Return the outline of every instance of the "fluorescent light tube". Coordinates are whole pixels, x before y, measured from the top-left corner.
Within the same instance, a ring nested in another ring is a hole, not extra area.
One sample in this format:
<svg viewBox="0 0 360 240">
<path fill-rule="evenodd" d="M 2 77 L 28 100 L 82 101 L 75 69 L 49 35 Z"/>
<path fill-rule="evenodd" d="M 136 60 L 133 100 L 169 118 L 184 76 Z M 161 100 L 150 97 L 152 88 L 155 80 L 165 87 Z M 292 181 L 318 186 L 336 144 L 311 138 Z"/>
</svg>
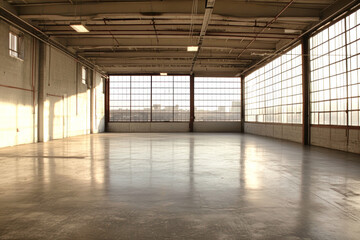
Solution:
<svg viewBox="0 0 360 240">
<path fill-rule="evenodd" d="M 303 32 L 301 30 L 291 29 L 284 29 L 284 32 L 290 34 L 300 34 Z"/>
<path fill-rule="evenodd" d="M 187 49 L 187 51 L 192 52 L 194 52 L 198 51 L 198 46 L 188 46 Z"/>
<path fill-rule="evenodd" d="M 84 25 L 80 24 L 71 24 L 70 26 L 77 32 L 84 33 L 89 32 L 89 31 Z"/>
<path fill-rule="evenodd" d="M 167 73 L 160 73 L 160 76 L 167 76 Z"/>
</svg>

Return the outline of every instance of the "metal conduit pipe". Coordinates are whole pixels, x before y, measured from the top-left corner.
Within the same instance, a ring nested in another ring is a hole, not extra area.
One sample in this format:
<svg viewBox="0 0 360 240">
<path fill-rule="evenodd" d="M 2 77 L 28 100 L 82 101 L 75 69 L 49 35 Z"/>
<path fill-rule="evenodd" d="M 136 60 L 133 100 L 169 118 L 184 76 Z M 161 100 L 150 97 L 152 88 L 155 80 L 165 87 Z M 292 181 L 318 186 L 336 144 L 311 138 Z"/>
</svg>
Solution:
<svg viewBox="0 0 360 240">
<path fill-rule="evenodd" d="M 28 23 L 16 15 L 9 11 L 5 8 L 1 6 L 0 7 L 0 18 L 12 25 L 13 25 L 40 41 L 57 49 L 61 51 L 75 60 L 75 61 L 80 63 L 92 70 L 97 70 L 101 72 L 105 76 L 104 72 L 100 69 L 100 67 L 87 60 L 86 58 L 76 55 L 72 53 L 64 46 L 50 39 L 48 35 L 44 33 L 40 30 L 32 25 Z M 36 33 L 31 32 L 30 30 L 26 29 L 26 27 L 28 27 L 36 32 Z M 16 20 L 18 21 L 20 22 L 16 22 Z M 38 33 L 39 35 L 35 34 Z M 22 24 L 23 26 L 20 25 Z"/>
<path fill-rule="evenodd" d="M 349 1 L 349 3 L 339 9 L 329 16 L 325 18 L 320 22 L 309 29 L 300 35 L 295 39 L 289 43 L 287 44 L 273 54 L 277 54 L 287 50 L 292 47 L 295 43 L 300 41 L 303 37 L 310 34 L 320 27 L 328 22 L 329 22 L 335 18 L 336 18 L 344 12 L 350 10 L 354 8 L 360 7 L 360 5 L 357 0 L 351 0 L 353 1 Z M 239 75 L 245 75 L 253 69 L 262 64 L 270 60 L 274 56 L 268 56 L 255 64 L 239 73 Z"/>
<path fill-rule="evenodd" d="M 190 71 L 190 75 L 193 75 L 193 72 L 195 64 L 202 46 L 204 36 L 205 36 L 207 29 L 211 19 L 212 11 L 213 13 L 213 8 L 215 4 L 215 0 L 207 0 L 206 3 L 205 8 L 205 12 L 199 38 L 198 45 L 198 49 L 193 59 Z"/>
<path fill-rule="evenodd" d="M 245 48 L 238 56 L 238 58 L 240 57 L 251 44 L 254 43 L 259 36 L 261 34 L 271 25 L 278 19 L 283 12 L 286 12 L 284 11 L 290 7 L 290 5 L 296 0 L 291 0 L 275 17 L 268 23 L 264 26 L 260 32 L 258 32 L 254 38 Z"/>
</svg>

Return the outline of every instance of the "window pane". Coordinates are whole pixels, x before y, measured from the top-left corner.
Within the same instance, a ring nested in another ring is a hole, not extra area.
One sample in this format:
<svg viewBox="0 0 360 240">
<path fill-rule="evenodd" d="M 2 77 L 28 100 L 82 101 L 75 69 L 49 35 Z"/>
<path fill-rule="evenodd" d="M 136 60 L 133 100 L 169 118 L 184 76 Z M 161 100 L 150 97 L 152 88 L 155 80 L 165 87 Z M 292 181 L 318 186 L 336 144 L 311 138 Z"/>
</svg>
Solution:
<svg viewBox="0 0 360 240">
<path fill-rule="evenodd" d="M 189 121 L 190 117 L 190 77 L 188 76 L 174 76 L 174 121 Z"/>
<path fill-rule="evenodd" d="M 131 76 L 131 121 L 138 121 L 142 122 L 151 120 L 151 76 Z"/>
<path fill-rule="evenodd" d="M 15 57 L 19 57 L 19 53 L 18 50 L 19 46 L 18 45 L 19 41 L 18 39 L 18 35 L 15 34 L 11 32 L 9 34 L 9 53 L 10 55 Z"/>
<path fill-rule="evenodd" d="M 287 123 L 296 124 L 301 124 L 302 120 L 302 74 L 301 47 L 300 45 L 289 51 L 246 77 L 245 82 L 245 98 L 246 102 L 245 111 L 245 120 L 251 122 Z M 317 45 L 314 41 L 313 44 Z"/>
<path fill-rule="evenodd" d="M 110 121 L 130 121 L 130 76 L 110 76 Z"/>
<path fill-rule="evenodd" d="M 359 36 L 357 32 L 360 23 L 356 21 L 359 10 L 358 11 L 339 21 L 311 38 L 309 42 L 312 42 L 310 53 L 311 64 L 311 110 L 311 124 L 334 125 L 344 125 L 359 126 L 359 73 L 360 47 Z M 318 40 L 318 36 L 329 33 L 329 39 L 323 38 L 321 44 L 328 47 L 322 47 L 322 57 L 318 59 L 319 51 L 317 46 Z"/>
<path fill-rule="evenodd" d="M 240 121 L 241 119 L 240 113 L 241 109 L 240 102 L 241 104 L 241 85 L 240 78 L 206 78 L 196 77 L 195 80 L 195 121 Z"/>
<path fill-rule="evenodd" d="M 110 121 L 133 121 L 137 122 L 156 121 L 189 121 L 190 115 L 190 76 L 110 76 Z"/>
</svg>

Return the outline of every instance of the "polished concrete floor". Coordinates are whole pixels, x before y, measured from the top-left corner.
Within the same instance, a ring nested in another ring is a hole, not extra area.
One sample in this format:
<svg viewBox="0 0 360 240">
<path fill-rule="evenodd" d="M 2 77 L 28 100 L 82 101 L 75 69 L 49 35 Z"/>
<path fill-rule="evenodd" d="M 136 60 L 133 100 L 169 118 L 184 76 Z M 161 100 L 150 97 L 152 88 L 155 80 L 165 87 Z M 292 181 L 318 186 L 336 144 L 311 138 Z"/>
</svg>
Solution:
<svg viewBox="0 0 360 240">
<path fill-rule="evenodd" d="M 360 239 L 360 156 L 316 147 L 304 147 L 298 144 L 249 135 L 225 134 L 178 133 L 174 134 L 103 134 L 76 137 L 44 143 L 32 144 L 0 149 L 0 239 L 192 239 L 286 239 L 290 240 L 305 239 Z"/>
</svg>

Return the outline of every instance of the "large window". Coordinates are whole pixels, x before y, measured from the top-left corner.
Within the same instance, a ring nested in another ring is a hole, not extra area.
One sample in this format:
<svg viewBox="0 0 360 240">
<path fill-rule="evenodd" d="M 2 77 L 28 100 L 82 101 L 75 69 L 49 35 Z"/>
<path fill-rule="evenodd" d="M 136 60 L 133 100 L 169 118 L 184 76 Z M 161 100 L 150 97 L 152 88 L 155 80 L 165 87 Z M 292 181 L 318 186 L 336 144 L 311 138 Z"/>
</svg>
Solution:
<svg viewBox="0 0 360 240">
<path fill-rule="evenodd" d="M 136 122 L 159 121 L 189 121 L 190 103 L 190 80 L 189 76 L 110 76 L 110 121 L 131 121 Z"/>
<path fill-rule="evenodd" d="M 152 121 L 189 121 L 190 115 L 189 116 L 190 93 L 189 76 L 153 76 L 152 79 Z"/>
<path fill-rule="evenodd" d="M 360 11 L 358 11 L 341 20 L 313 36 L 310 40 L 311 72 L 311 123 L 322 125 L 344 125 L 359 126 L 360 122 L 359 110 L 360 82 L 359 78 L 360 60 Z"/>
<path fill-rule="evenodd" d="M 347 21 L 346 26 L 348 59 L 347 58 L 348 64 L 347 63 L 348 68 L 348 91 L 349 97 L 348 95 L 349 126 L 360 126 L 360 9 L 358 11 L 347 17 L 346 20 Z"/>
<path fill-rule="evenodd" d="M 204 78 L 196 77 L 195 80 L 195 121 L 241 121 L 241 116 L 240 114 L 241 110 L 241 83 L 240 78 Z"/>
<path fill-rule="evenodd" d="M 302 124 L 302 69 L 301 44 L 266 65 L 247 76 L 245 80 L 245 104 L 246 102 L 245 120 L 249 122 L 285 123 L 296 124 Z"/>
</svg>

